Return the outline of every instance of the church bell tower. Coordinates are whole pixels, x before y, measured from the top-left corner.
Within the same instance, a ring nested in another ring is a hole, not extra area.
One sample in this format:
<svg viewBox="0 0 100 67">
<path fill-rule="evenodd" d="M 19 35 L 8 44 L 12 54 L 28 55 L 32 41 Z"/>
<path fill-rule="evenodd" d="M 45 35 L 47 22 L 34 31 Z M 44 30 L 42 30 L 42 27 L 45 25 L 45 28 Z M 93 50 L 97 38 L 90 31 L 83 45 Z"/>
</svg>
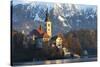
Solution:
<svg viewBox="0 0 100 67">
<path fill-rule="evenodd" d="M 46 18 L 45 23 L 46 21 L 46 31 L 50 38 L 52 37 L 52 25 L 49 18 L 48 10 L 47 8 L 46 14 Z"/>
</svg>

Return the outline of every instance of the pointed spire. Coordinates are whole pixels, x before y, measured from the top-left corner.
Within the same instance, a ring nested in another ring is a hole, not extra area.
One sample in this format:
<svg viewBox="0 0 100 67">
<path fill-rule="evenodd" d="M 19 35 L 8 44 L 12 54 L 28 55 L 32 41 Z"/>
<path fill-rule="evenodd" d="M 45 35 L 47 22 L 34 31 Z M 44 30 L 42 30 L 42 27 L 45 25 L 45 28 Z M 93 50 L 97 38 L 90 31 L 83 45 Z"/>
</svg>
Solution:
<svg viewBox="0 0 100 67">
<path fill-rule="evenodd" d="M 42 26 L 40 24 L 39 29 L 40 30 L 42 30 Z"/>
<path fill-rule="evenodd" d="M 46 17 L 45 22 L 49 21 L 49 18 L 48 9 L 47 7 L 46 13 Z"/>
</svg>

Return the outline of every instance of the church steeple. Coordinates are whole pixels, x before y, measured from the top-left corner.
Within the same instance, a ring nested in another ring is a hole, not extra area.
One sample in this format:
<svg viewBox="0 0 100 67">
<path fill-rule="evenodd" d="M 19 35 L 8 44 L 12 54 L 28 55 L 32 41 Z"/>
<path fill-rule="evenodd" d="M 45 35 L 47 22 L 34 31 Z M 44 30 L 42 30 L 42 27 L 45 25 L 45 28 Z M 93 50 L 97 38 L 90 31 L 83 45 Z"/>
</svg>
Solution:
<svg viewBox="0 0 100 67">
<path fill-rule="evenodd" d="M 46 17 L 45 22 L 50 21 L 49 18 L 48 9 L 47 7 L 46 13 Z"/>
<path fill-rule="evenodd" d="M 46 26 L 46 31 L 50 38 L 52 37 L 52 24 L 49 19 L 48 9 L 47 7 L 46 14 L 46 20 L 45 18 Z"/>
</svg>

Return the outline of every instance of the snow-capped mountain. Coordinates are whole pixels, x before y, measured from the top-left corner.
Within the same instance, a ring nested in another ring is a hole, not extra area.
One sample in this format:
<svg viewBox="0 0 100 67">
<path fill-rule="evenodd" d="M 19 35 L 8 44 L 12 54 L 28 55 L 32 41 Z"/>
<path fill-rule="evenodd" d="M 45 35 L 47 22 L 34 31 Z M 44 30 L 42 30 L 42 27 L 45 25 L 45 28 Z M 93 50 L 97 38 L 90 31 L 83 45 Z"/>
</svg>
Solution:
<svg viewBox="0 0 100 67">
<path fill-rule="evenodd" d="M 41 24 L 45 30 L 45 25 L 46 11 L 48 7 L 48 9 L 49 17 L 51 22 L 52 22 L 53 35 L 55 35 L 60 32 L 66 33 L 71 30 L 84 29 L 96 29 L 96 25 L 97 19 L 96 10 L 91 9 L 93 8 L 82 9 L 78 7 L 81 5 L 68 4 L 52 3 L 48 3 L 42 2 L 44 3 L 38 2 L 30 2 L 32 3 L 28 3 L 22 4 L 12 5 L 12 23 L 13 29 L 20 31 L 23 31 L 24 30 L 27 35 L 32 29 L 35 29 Z M 86 6 L 88 5 L 84 5 L 82 6 Z"/>
</svg>

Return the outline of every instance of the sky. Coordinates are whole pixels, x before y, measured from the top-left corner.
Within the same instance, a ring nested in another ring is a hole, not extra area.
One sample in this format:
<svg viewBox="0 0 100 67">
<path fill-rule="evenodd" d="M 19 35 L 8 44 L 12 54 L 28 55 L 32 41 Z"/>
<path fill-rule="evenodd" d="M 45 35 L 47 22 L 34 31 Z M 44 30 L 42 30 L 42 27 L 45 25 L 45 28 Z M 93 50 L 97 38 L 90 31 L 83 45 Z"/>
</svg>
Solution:
<svg viewBox="0 0 100 67">
<path fill-rule="evenodd" d="M 13 4 L 18 4 L 28 2 L 27 0 L 12 0 L 13 2 Z"/>
</svg>

